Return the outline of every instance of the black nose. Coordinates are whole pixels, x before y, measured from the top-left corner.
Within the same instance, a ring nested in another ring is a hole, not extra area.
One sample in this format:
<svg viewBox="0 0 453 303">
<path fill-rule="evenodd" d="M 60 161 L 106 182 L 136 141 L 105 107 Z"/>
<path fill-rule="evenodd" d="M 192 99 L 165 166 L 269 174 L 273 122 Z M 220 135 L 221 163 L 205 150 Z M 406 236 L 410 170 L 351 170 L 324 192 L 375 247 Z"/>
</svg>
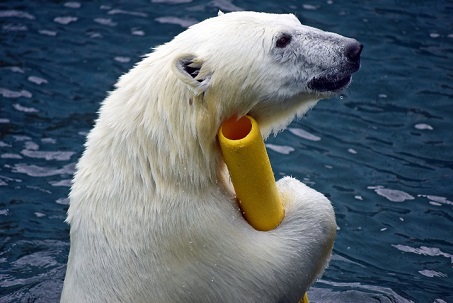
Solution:
<svg viewBox="0 0 453 303">
<path fill-rule="evenodd" d="M 363 46 L 360 42 L 356 41 L 354 41 L 346 46 L 345 50 L 345 54 L 347 58 L 351 61 L 355 62 L 359 60 L 360 59 L 360 55 L 363 48 Z"/>
</svg>

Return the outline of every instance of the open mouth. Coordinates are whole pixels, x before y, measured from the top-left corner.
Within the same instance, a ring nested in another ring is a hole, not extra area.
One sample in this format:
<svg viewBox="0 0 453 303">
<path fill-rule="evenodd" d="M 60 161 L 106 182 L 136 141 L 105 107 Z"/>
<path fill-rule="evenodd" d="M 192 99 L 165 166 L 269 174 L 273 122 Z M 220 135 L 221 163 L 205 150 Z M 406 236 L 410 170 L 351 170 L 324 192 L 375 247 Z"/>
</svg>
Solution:
<svg viewBox="0 0 453 303">
<path fill-rule="evenodd" d="M 351 75 L 348 75 L 342 78 L 335 77 L 331 77 L 333 76 L 329 74 L 328 75 L 316 78 L 314 78 L 308 83 L 308 87 L 313 90 L 321 92 L 334 91 L 340 90 L 341 89 L 345 87 L 350 83 L 351 79 Z"/>
<path fill-rule="evenodd" d="M 335 92 L 341 90 L 345 88 L 350 84 L 351 80 L 352 74 L 359 70 L 360 66 L 360 61 L 353 64 L 349 64 L 340 68 L 338 67 L 326 70 L 325 72 L 320 75 L 313 78 L 308 82 L 308 88 L 320 92 Z"/>
</svg>

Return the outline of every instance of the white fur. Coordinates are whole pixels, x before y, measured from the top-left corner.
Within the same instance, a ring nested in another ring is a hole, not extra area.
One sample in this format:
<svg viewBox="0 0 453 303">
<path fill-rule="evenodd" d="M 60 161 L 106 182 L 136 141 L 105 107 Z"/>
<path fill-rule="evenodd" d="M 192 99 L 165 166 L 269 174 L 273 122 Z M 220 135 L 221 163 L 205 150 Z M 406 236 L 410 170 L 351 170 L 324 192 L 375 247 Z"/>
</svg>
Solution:
<svg viewBox="0 0 453 303">
<path fill-rule="evenodd" d="M 289 177 L 276 182 L 285 207 L 285 219 L 275 230 L 264 232 L 255 231 L 243 218 L 238 208 L 216 138 L 216 133 L 222 121 L 233 115 L 251 114 L 263 128 L 263 136 L 283 128 L 298 114 L 303 114 L 321 98 L 331 95 L 307 89 L 307 81 L 342 58 L 340 52 L 342 46 L 350 39 L 304 26 L 292 15 L 278 15 L 248 12 L 239 12 L 220 15 L 193 26 L 153 52 L 128 73 L 121 77 L 114 90 L 103 103 L 95 126 L 88 136 L 85 151 L 78 164 L 70 195 L 70 206 L 67 220 L 71 226 L 71 244 L 62 302 L 297 302 L 326 267 L 332 248 L 336 227 L 332 205 L 322 194 Z M 294 38 L 286 49 L 275 48 L 275 41 L 282 32 L 290 32 Z M 200 71 L 194 79 L 184 69 L 184 63 Z"/>
</svg>

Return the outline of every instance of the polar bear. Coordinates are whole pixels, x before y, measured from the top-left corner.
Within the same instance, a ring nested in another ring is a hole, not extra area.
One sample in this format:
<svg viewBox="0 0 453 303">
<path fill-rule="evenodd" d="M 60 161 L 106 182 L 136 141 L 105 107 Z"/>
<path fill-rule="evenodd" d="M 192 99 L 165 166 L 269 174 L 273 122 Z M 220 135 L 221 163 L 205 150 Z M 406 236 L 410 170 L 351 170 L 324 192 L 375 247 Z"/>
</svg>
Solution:
<svg viewBox="0 0 453 303">
<path fill-rule="evenodd" d="M 95 125 L 87 137 L 86 148 L 78 163 L 71 190 L 67 221 L 70 225 L 70 251 L 61 302 L 297 302 L 327 266 L 336 232 L 336 224 L 332 205 L 326 197 L 290 176 L 276 182 L 285 209 L 285 218 L 276 229 L 266 232 L 254 230 L 241 215 L 216 136 L 220 123 L 233 116 L 252 115 L 260 125 L 263 137 L 283 129 L 295 116 L 303 114 L 319 100 L 341 92 L 351 82 L 351 74 L 359 70 L 362 45 L 355 40 L 302 25 L 295 16 L 249 12 L 232 12 L 211 18 L 192 26 L 169 42 L 158 47 L 118 81 L 116 88 L 103 102 Z"/>
</svg>

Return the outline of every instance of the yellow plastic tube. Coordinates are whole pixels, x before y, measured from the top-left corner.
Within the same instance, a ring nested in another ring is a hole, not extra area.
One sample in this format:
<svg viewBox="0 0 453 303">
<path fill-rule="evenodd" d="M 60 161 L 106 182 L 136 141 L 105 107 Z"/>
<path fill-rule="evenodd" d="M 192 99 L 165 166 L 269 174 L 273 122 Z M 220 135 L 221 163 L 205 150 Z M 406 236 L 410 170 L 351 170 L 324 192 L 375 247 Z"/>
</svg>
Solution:
<svg viewBox="0 0 453 303">
<path fill-rule="evenodd" d="M 230 173 L 231 179 L 243 213 L 248 223 L 258 230 L 263 231 L 271 230 L 277 227 L 284 217 L 284 212 L 282 204 L 279 198 L 274 176 L 262 137 L 257 123 L 251 116 L 245 116 L 238 119 L 234 117 L 224 122 L 221 127 L 218 135 L 221 148 L 224 159 Z"/>
<path fill-rule="evenodd" d="M 245 218 L 250 225 L 256 229 L 262 231 L 268 231 L 277 227 L 283 219 L 284 215 L 284 211 L 283 206 L 279 198 L 275 180 L 266 149 L 257 123 L 251 116 L 245 116 L 238 119 L 233 117 L 224 122 L 219 130 L 218 135 L 220 145 L 225 162 L 228 168 L 233 185 Z M 305 293 L 298 303 L 309 303 L 307 293 Z"/>
</svg>

